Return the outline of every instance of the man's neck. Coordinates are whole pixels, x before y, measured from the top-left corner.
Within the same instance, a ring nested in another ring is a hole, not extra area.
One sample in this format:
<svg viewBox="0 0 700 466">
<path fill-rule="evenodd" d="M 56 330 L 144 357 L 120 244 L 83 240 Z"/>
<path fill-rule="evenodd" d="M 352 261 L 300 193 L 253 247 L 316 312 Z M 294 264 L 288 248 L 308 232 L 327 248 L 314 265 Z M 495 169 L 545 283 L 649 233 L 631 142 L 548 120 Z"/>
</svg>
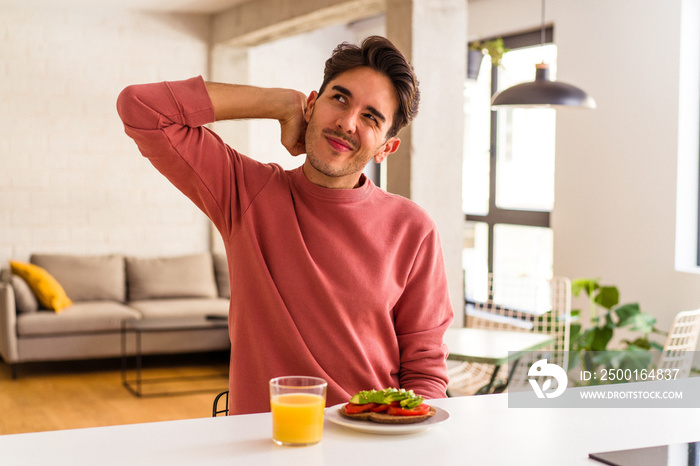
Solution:
<svg viewBox="0 0 700 466">
<path fill-rule="evenodd" d="M 335 177 L 326 175 L 315 169 L 307 159 L 302 166 L 302 170 L 308 181 L 316 185 L 331 189 L 352 189 L 360 187 L 363 179 L 362 172 L 360 172 L 340 177 Z"/>
</svg>

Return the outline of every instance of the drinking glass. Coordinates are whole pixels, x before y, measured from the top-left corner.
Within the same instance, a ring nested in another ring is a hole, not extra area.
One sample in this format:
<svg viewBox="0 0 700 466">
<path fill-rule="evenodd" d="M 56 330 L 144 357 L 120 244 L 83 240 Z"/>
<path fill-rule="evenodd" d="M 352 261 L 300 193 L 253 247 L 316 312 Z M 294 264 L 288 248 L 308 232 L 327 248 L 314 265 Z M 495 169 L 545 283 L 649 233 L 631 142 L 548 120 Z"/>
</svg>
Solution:
<svg viewBox="0 0 700 466">
<path fill-rule="evenodd" d="M 317 444 L 322 437 L 324 412 L 327 383 L 324 379 L 307 376 L 286 376 L 271 379 L 269 383 L 272 420 L 272 440 L 279 445 L 292 445 L 299 446 Z"/>
</svg>

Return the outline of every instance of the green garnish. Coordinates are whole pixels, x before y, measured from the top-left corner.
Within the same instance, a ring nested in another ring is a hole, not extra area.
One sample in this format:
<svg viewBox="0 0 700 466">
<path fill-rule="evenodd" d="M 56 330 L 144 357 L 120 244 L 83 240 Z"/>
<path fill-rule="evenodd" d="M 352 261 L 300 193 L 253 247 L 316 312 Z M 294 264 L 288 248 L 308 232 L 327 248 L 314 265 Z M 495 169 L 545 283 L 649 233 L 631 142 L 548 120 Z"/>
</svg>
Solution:
<svg viewBox="0 0 700 466">
<path fill-rule="evenodd" d="M 353 396 L 349 401 L 354 404 L 366 404 L 370 403 L 385 404 L 390 404 L 395 401 L 399 401 L 401 407 L 407 409 L 412 409 L 423 403 L 424 397 L 417 395 L 411 390 L 391 388 L 381 390 L 375 390 L 361 391 Z"/>
</svg>

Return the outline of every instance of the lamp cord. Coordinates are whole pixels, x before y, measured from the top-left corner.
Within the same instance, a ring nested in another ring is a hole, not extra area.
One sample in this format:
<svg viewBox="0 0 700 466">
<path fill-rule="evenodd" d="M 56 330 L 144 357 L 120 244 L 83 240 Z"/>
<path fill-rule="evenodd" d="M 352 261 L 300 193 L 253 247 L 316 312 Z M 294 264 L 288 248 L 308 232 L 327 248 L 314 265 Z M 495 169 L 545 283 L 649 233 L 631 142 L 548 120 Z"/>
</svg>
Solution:
<svg viewBox="0 0 700 466">
<path fill-rule="evenodd" d="M 542 0 L 541 5 L 542 3 L 541 12 L 541 46 L 544 45 L 545 39 L 545 0 Z"/>
</svg>

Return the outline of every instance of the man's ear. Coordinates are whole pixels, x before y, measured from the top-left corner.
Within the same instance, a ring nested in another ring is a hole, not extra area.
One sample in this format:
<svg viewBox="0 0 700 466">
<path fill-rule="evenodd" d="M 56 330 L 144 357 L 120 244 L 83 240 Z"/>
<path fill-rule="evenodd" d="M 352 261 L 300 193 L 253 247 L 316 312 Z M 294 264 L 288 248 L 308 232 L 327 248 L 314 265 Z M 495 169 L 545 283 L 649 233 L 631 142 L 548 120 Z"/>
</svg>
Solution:
<svg viewBox="0 0 700 466">
<path fill-rule="evenodd" d="M 315 102 L 319 95 L 316 91 L 312 91 L 309 95 L 307 99 L 307 107 L 304 114 L 305 120 L 308 123 L 313 112 L 313 109 L 315 105 Z"/>
<path fill-rule="evenodd" d="M 400 139 L 397 137 L 392 137 L 387 140 L 383 146 L 381 151 L 374 156 L 375 162 L 380 163 L 390 154 L 396 152 L 400 144 Z"/>
</svg>

